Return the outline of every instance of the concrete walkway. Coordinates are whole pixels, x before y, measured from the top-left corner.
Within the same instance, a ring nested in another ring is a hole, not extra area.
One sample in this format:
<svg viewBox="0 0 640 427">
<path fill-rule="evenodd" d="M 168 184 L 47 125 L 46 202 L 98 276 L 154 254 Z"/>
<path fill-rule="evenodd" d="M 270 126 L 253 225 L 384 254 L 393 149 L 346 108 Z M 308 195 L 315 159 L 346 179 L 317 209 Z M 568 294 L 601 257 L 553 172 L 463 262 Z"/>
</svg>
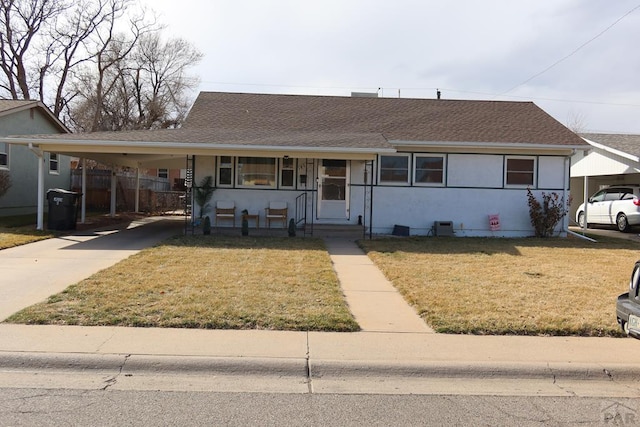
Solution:
<svg viewBox="0 0 640 427">
<path fill-rule="evenodd" d="M 396 289 L 354 241 L 346 239 L 334 238 L 326 238 L 325 243 L 350 310 L 363 331 L 370 332 L 400 332 L 423 333 L 434 332 L 406 302 Z"/>
</svg>

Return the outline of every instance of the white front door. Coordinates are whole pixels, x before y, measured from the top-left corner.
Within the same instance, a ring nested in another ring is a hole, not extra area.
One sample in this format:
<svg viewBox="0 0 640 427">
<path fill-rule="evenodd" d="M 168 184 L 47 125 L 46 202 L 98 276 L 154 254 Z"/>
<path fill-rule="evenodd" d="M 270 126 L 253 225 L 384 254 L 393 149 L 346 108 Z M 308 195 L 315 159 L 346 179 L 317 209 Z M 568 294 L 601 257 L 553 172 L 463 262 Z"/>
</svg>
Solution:
<svg viewBox="0 0 640 427">
<path fill-rule="evenodd" d="M 332 160 L 326 159 L 320 161 L 320 166 L 318 170 L 318 219 L 339 219 L 344 220 L 349 218 L 349 162 L 345 160 Z"/>
</svg>

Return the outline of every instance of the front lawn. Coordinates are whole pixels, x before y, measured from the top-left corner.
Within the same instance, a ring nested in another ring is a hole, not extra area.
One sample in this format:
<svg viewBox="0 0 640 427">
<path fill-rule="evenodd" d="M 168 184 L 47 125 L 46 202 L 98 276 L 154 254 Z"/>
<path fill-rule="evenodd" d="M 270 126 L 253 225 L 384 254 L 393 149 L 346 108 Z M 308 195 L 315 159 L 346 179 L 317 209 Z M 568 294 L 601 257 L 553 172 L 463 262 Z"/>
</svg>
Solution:
<svg viewBox="0 0 640 427">
<path fill-rule="evenodd" d="M 545 335 L 620 336 L 615 315 L 616 297 L 628 289 L 628 282 L 634 262 L 639 258 L 638 243 L 622 239 L 600 238 L 598 244 L 575 238 L 521 239 L 471 238 L 416 238 L 403 239 L 392 238 L 361 241 L 361 245 L 377 265 L 416 309 L 423 319 L 438 332 L 447 333 Z"/>
<path fill-rule="evenodd" d="M 64 292 L 52 296 L 45 302 L 25 309 L 6 320 L 15 323 L 73 325 L 101 325 L 235 329 L 310 330 L 319 331 L 354 331 L 359 329 L 346 305 L 329 257 L 321 240 L 264 237 L 182 236 L 168 240 L 161 245 L 143 251 L 68 288 Z"/>
</svg>

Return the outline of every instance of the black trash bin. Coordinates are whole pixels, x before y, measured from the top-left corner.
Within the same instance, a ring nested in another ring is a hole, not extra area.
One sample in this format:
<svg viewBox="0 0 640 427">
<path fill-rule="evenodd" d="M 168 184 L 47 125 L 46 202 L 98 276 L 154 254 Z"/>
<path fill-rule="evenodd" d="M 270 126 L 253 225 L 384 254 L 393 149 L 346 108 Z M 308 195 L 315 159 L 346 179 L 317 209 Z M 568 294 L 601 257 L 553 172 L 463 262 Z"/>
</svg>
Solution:
<svg viewBox="0 0 640 427">
<path fill-rule="evenodd" d="M 46 194 L 48 203 L 48 217 L 47 228 L 51 230 L 71 230 L 76 228 L 78 201 L 80 193 L 59 189 L 49 189 Z"/>
</svg>

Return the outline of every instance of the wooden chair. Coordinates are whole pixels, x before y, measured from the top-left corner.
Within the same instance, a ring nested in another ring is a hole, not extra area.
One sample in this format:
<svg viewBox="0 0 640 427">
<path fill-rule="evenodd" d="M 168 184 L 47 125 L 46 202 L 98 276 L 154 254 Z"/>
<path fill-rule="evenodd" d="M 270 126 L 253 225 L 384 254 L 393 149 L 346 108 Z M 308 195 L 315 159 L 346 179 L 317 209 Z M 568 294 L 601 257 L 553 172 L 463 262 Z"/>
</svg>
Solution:
<svg viewBox="0 0 640 427">
<path fill-rule="evenodd" d="M 287 224 L 287 202 L 270 202 L 269 206 L 266 210 L 266 222 L 267 228 L 270 228 L 271 221 L 282 221 L 283 228 L 286 228 Z"/>
<path fill-rule="evenodd" d="M 216 201 L 215 220 L 215 225 L 217 228 L 219 220 L 233 220 L 233 226 L 235 229 L 235 203 L 232 201 Z"/>
</svg>

